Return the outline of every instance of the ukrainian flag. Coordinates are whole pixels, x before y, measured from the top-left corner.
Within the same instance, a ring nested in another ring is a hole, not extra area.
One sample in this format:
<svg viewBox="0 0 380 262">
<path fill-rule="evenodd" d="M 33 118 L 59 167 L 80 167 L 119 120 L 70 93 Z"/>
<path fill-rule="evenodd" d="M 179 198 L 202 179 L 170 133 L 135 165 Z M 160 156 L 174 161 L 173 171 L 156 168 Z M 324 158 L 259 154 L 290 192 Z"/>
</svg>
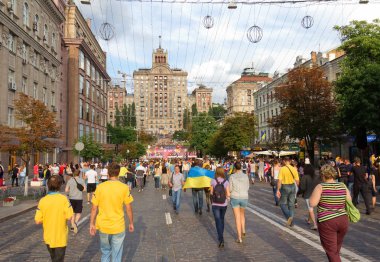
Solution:
<svg viewBox="0 0 380 262">
<path fill-rule="evenodd" d="M 201 188 L 210 187 L 211 183 L 211 180 L 214 179 L 215 172 L 205 169 L 198 167 L 194 167 L 189 170 L 189 171 L 184 187 L 183 186 L 184 189 L 189 188 Z"/>
</svg>

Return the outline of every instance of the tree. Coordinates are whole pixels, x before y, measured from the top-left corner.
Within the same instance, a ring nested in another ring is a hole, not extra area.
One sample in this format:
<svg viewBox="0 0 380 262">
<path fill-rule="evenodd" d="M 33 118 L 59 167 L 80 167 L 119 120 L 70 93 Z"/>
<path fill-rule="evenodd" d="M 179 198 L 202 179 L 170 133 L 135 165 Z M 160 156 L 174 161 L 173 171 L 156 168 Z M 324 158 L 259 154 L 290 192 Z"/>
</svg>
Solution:
<svg viewBox="0 0 380 262">
<path fill-rule="evenodd" d="M 133 102 L 131 106 L 130 113 L 131 125 L 132 127 L 136 127 L 136 112 L 135 103 Z"/>
<path fill-rule="evenodd" d="M 122 115 L 118 107 L 119 106 L 116 106 L 115 115 L 115 126 L 117 127 L 121 126 L 122 118 L 122 116 L 124 119 L 124 116 L 123 116 Z"/>
<path fill-rule="evenodd" d="M 212 116 L 217 121 L 223 119 L 225 114 L 226 114 L 227 110 L 223 107 L 224 106 L 219 104 L 217 105 L 209 108 L 208 115 Z"/>
<path fill-rule="evenodd" d="M 378 134 L 380 133 L 380 112 L 378 108 L 380 103 L 380 19 L 375 19 L 372 24 L 365 21 L 353 21 L 347 26 L 342 27 L 336 26 L 335 29 L 338 30 L 345 40 L 340 48 L 344 51 L 346 55 L 341 63 L 341 74 L 335 84 L 336 97 L 338 104 L 338 114 L 340 121 L 343 125 L 344 130 L 348 130 L 349 133 L 356 135 L 357 146 L 361 149 L 367 148 L 367 132 Z"/>
<path fill-rule="evenodd" d="M 228 149 L 224 146 L 223 139 L 222 135 L 221 130 L 216 131 L 213 136 L 209 138 L 208 143 L 208 147 L 206 151 L 208 155 L 209 154 L 216 157 L 221 158 L 226 156 L 228 152 Z"/>
<path fill-rule="evenodd" d="M 192 104 L 191 109 L 191 115 L 194 116 L 198 115 L 198 112 L 196 104 L 194 104 L 196 103 Z"/>
<path fill-rule="evenodd" d="M 129 127 L 117 126 L 114 127 L 109 124 L 107 126 L 107 134 L 109 135 L 111 144 L 115 144 L 115 150 L 117 154 L 118 152 L 118 146 L 126 142 L 136 141 L 136 132 L 133 128 Z"/>
<path fill-rule="evenodd" d="M 139 131 L 138 136 L 139 139 L 138 140 L 141 144 L 146 145 L 148 145 L 154 143 L 156 141 L 156 137 L 148 133 L 143 131 Z"/>
<path fill-rule="evenodd" d="M 16 120 L 22 123 L 22 127 L 18 127 L 0 126 L 0 149 L 3 151 L 15 152 L 22 160 L 25 164 L 26 168 L 26 175 L 28 178 L 29 172 L 29 166 L 32 155 L 37 152 L 43 152 L 48 151 L 55 147 L 54 139 L 60 138 L 60 129 L 56 122 L 55 114 L 47 109 L 44 103 L 22 93 L 18 93 L 17 97 L 14 101 L 15 111 L 14 116 Z"/>
<path fill-rule="evenodd" d="M 194 116 L 193 119 L 191 129 L 190 142 L 190 146 L 198 151 L 199 151 L 201 156 L 205 153 L 208 146 L 208 139 L 213 136 L 217 129 L 216 121 L 213 117 L 209 116 L 205 113 L 201 113 L 197 116 Z"/>
<path fill-rule="evenodd" d="M 311 161 L 314 161 L 314 145 L 317 139 L 322 140 L 331 138 L 335 132 L 335 122 L 336 106 L 332 91 L 331 84 L 325 78 L 321 69 L 316 67 L 309 68 L 299 67 L 288 72 L 288 81 L 282 85 L 276 87 L 275 92 L 275 98 L 281 105 L 281 113 L 272 119 L 272 123 L 276 126 L 291 138 L 301 139 L 305 140 L 306 149 L 309 155 Z"/>
<path fill-rule="evenodd" d="M 190 120 L 191 122 L 190 114 L 189 110 L 186 108 L 184 109 L 183 120 L 183 127 L 185 130 L 189 130 L 190 128 L 191 123 Z"/>
<path fill-rule="evenodd" d="M 103 152 L 101 144 L 94 140 L 94 139 L 91 133 L 90 135 L 85 135 L 79 138 L 77 142 L 82 142 L 84 145 L 84 149 L 80 152 L 76 150 L 74 146 L 73 145 L 74 154 L 79 155 L 84 158 L 85 161 L 90 160 L 94 158 L 99 158 L 102 156 Z"/>
<path fill-rule="evenodd" d="M 228 151 L 238 151 L 245 147 L 250 147 L 253 143 L 255 135 L 255 119 L 254 114 L 250 113 L 236 113 L 231 117 L 226 118 L 224 123 L 220 130 L 220 134 L 219 137 L 220 141 L 223 145 Z"/>
<path fill-rule="evenodd" d="M 175 131 L 173 135 L 173 139 L 179 141 L 184 141 L 188 140 L 190 136 L 189 132 L 188 132 L 184 130 L 178 130 L 176 131 Z"/>
<path fill-rule="evenodd" d="M 128 159 L 137 159 L 146 154 L 146 147 L 142 144 L 138 142 L 127 142 L 122 145 L 121 146 L 121 155 Z"/>
</svg>

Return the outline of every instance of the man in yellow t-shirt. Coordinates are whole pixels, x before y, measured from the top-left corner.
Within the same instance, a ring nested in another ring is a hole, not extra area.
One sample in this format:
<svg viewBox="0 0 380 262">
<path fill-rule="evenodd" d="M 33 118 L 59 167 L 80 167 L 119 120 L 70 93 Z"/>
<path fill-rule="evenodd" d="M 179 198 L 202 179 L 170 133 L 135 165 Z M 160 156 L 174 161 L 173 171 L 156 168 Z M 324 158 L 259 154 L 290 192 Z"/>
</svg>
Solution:
<svg viewBox="0 0 380 262">
<path fill-rule="evenodd" d="M 35 216 L 35 220 L 36 224 L 43 224 L 43 237 L 51 257 L 52 261 L 64 261 L 65 252 L 68 238 L 68 232 L 67 221 L 70 220 L 73 215 L 73 210 L 70 203 L 66 197 L 58 192 L 63 182 L 61 176 L 55 175 L 50 177 L 47 183 L 48 185 L 49 193 L 44 197 L 39 202 Z"/>
<path fill-rule="evenodd" d="M 280 207 L 284 215 L 287 220 L 287 226 L 293 226 L 293 221 L 295 206 L 296 193 L 297 189 L 296 185 L 299 186 L 299 176 L 298 172 L 296 168 L 290 165 L 291 161 L 289 157 L 285 157 L 284 162 L 284 166 L 281 167 L 279 173 L 277 187 L 277 191 L 276 193 L 278 198 L 280 199 L 279 202 Z"/>
<path fill-rule="evenodd" d="M 99 230 L 100 240 L 100 246 L 102 254 L 101 261 L 110 261 L 110 257 L 112 257 L 112 261 L 117 262 L 122 260 L 123 246 L 125 235 L 124 204 L 126 207 L 127 214 L 129 221 L 129 232 L 134 232 L 132 204 L 133 199 L 128 186 L 118 180 L 118 176 L 120 172 L 120 166 L 116 164 L 111 164 L 108 168 L 109 180 L 99 185 L 96 190 L 92 200 L 92 205 L 90 225 L 90 235 L 95 236 L 97 230 Z"/>
</svg>

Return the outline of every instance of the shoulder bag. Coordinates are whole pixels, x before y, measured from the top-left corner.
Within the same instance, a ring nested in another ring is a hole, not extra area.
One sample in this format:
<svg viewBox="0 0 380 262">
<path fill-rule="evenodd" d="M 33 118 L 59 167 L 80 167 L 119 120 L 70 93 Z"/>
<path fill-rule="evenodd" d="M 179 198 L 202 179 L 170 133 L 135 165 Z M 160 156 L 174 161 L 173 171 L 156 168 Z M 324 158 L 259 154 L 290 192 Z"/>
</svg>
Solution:
<svg viewBox="0 0 380 262">
<path fill-rule="evenodd" d="M 73 179 L 75 180 L 77 188 L 79 191 L 83 191 L 84 189 L 84 187 L 81 183 L 80 185 L 74 177 Z"/>
<path fill-rule="evenodd" d="M 350 222 L 355 223 L 357 223 L 360 219 L 361 216 L 359 211 L 354 205 L 351 201 L 346 198 L 345 203 L 345 209 Z M 343 183 L 342 183 L 346 189 L 347 190 L 348 190 L 345 184 Z"/>
</svg>

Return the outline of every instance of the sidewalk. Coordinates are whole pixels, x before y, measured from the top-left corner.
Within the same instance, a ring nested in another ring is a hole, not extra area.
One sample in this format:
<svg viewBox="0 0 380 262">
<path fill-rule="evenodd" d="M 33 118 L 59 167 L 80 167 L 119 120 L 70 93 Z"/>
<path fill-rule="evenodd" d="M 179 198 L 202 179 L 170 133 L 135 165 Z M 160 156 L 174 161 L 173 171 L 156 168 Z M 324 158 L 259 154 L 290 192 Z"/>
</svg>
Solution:
<svg viewBox="0 0 380 262">
<path fill-rule="evenodd" d="M 17 216 L 27 212 L 36 208 L 38 204 L 38 200 L 23 200 L 21 203 L 15 206 L 9 207 L 5 207 L 1 206 L 0 209 L 0 223 L 4 222 Z"/>
</svg>

